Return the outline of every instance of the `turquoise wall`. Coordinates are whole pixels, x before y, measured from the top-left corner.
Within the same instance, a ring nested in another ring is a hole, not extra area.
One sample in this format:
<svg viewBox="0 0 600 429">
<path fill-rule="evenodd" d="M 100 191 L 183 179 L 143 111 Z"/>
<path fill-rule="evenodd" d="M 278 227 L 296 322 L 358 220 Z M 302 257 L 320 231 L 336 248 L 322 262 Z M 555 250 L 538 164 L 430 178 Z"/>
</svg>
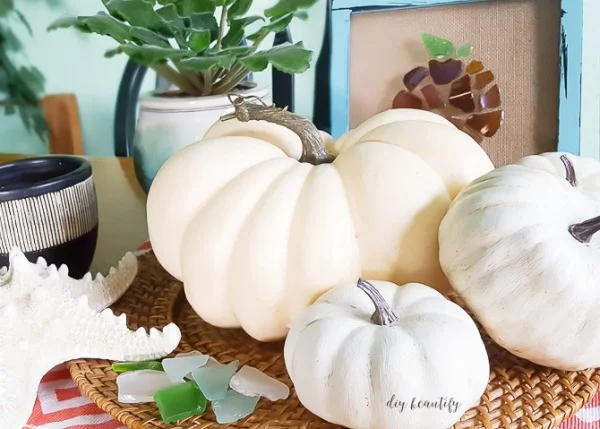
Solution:
<svg viewBox="0 0 600 429">
<path fill-rule="evenodd" d="M 17 7 L 25 14 L 33 29 L 34 34 L 32 38 L 16 20 L 14 25 L 23 44 L 27 62 L 36 65 L 46 77 L 46 93 L 75 93 L 78 100 L 83 132 L 84 150 L 87 155 L 113 156 L 113 118 L 118 86 L 127 58 L 123 56 L 108 59 L 104 58 L 103 53 L 116 45 L 112 39 L 96 35 L 81 34 L 73 30 L 46 31 L 47 26 L 55 19 L 63 15 L 85 15 L 94 14 L 102 8 L 100 0 L 55 0 L 49 3 L 60 3 L 60 6 L 50 6 L 38 0 L 16 0 Z M 17 116 L 7 117 L 0 113 L 0 152 L 44 154 L 48 152 L 46 145 L 33 135 L 27 133 Z M 314 62 L 321 47 L 325 15 L 324 1 L 310 11 L 310 20 L 293 22 L 291 27 L 295 40 L 303 40 L 307 48 L 315 51 Z M 313 98 L 311 92 L 304 90 L 296 102 L 298 113 L 311 117 Z M 296 87 L 311 88 L 314 84 L 314 69 L 296 77 Z M 260 13 L 272 4 L 275 0 L 255 0 L 251 13 Z M 270 84 L 272 74 L 269 70 L 255 75 L 259 83 Z M 143 87 L 145 91 L 153 89 L 155 73 L 148 73 Z M 267 39 L 265 46 L 273 41 Z"/>
<path fill-rule="evenodd" d="M 105 37 L 81 34 L 72 30 L 46 32 L 47 25 L 56 18 L 64 14 L 93 14 L 101 8 L 101 0 L 50 0 L 61 5 L 52 7 L 38 0 L 17 0 L 18 7 L 28 18 L 35 33 L 32 39 L 17 22 L 15 26 L 25 47 L 26 59 L 40 68 L 47 80 L 47 93 L 71 92 L 77 95 L 82 123 L 85 153 L 91 155 L 113 155 L 112 136 L 114 108 L 119 81 L 126 61 L 124 56 L 108 59 L 103 58 L 104 51 L 115 46 L 115 42 Z M 585 89 L 582 95 L 583 106 L 581 131 L 582 135 L 582 154 L 600 159 L 600 50 L 595 46 L 600 38 L 600 0 L 584 0 L 584 71 L 583 84 Z M 18 118 L 0 115 L 0 152 L 29 153 L 48 153 L 45 145 L 34 136 L 28 134 L 23 128 Z M 292 24 L 292 30 L 295 40 L 303 40 L 308 48 L 315 51 L 314 61 L 316 61 L 322 42 L 322 33 L 325 17 L 325 2 L 321 2 L 318 6 L 312 9 L 308 22 L 297 21 Z M 296 77 L 296 109 L 300 114 L 312 117 L 314 69 Z M 252 12 L 260 12 L 275 0 L 255 0 Z M 270 84 L 270 70 L 256 75 L 256 80 L 260 83 Z M 149 72 L 143 90 L 150 90 L 154 84 L 154 74 Z"/>
</svg>

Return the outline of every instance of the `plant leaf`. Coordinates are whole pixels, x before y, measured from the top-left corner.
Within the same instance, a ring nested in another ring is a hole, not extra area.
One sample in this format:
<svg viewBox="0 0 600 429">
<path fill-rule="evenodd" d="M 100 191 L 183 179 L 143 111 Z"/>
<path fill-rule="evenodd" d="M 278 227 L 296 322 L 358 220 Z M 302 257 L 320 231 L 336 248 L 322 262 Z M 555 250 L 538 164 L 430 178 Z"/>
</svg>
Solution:
<svg viewBox="0 0 600 429">
<path fill-rule="evenodd" d="M 0 0 L 0 16 L 4 16 L 11 12 L 14 8 L 14 4 L 13 0 Z"/>
<path fill-rule="evenodd" d="M 228 68 L 232 66 L 235 61 L 235 57 L 228 55 L 214 55 L 216 56 L 198 57 L 190 58 L 180 61 L 180 67 L 190 70 L 203 72 L 207 72 L 216 67 Z"/>
<path fill-rule="evenodd" d="M 159 31 L 171 37 L 174 36 L 175 29 L 154 9 L 153 4 L 143 0 L 109 0 L 105 5 L 110 14 L 116 18 L 127 22 L 132 26 L 136 26 L 146 28 L 153 31 Z"/>
<path fill-rule="evenodd" d="M 168 4 L 163 7 L 156 9 L 156 13 L 159 15 L 174 28 L 180 30 L 185 30 L 186 26 L 184 20 L 180 17 L 174 4 Z"/>
<path fill-rule="evenodd" d="M 278 18 L 291 12 L 297 12 L 298 10 L 310 8 L 316 4 L 319 0 L 279 0 L 275 5 L 265 10 L 265 16 L 273 18 Z"/>
<path fill-rule="evenodd" d="M 456 54 L 458 58 L 466 58 L 470 56 L 473 50 L 473 45 L 470 43 L 466 43 L 464 44 L 459 46 L 456 50 Z"/>
<path fill-rule="evenodd" d="M 103 12 L 100 12 L 93 16 L 89 16 L 60 18 L 52 23 L 48 28 L 48 30 L 63 28 L 73 27 L 85 33 L 94 33 L 102 35 L 106 35 L 111 37 L 120 43 L 126 43 L 130 38 L 129 31 L 131 27 L 114 18 Z"/>
<path fill-rule="evenodd" d="M 249 11 L 252 6 L 253 0 L 235 0 L 231 6 L 228 11 L 228 20 L 231 21 L 231 19 L 242 17 Z"/>
<path fill-rule="evenodd" d="M 300 42 L 292 45 L 288 43 L 263 51 L 254 53 L 254 54 L 239 58 L 239 62 L 251 71 L 256 72 L 265 70 L 270 62 L 276 69 L 286 73 L 302 73 L 309 69 L 311 60 L 314 52 L 304 49 L 304 43 Z"/>
<path fill-rule="evenodd" d="M 223 54 L 236 57 L 249 55 L 255 51 L 256 51 L 256 48 L 252 46 L 239 46 L 235 47 L 231 47 L 223 49 L 217 52 L 217 55 Z"/>
<path fill-rule="evenodd" d="M 183 17 L 189 17 L 195 13 L 209 13 L 214 14 L 217 5 L 215 0 L 182 0 L 175 2 L 179 15 Z"/>
<path fill-rule="evenodd" d="M 26 18 L 20 11 L 16 10 L 15 11 L 16 15 L 17 15 L 22 23 L 26 28 L 30 36 L 34 35 L 31 27 L 27 19 Z M 3 2 L 7 0 L 5 0 L 0 0 L 0 2 Z"/>
<path fill-rule="evenodd" d="M 144 44 L 151 45 L 166 47 L 170 47 L 168 40 L 159 34 L 142 27 L 132 27 L 128 30 L 132 41 L 137 42 Z"/>
<path fill-rule="evenodd" d="M 448 40 L 429 34 L 422 34 L 422 40 L 429 52 L 433 57 L 448 56 L 452 55 L 454 51 L 454 45 Z"/>
<path fill-rule="evenodd" d="M 219 27 L 215 17 L 212 13 L 195 13 L 190 16 L 191 22 L 191 26 L 195 31 L 204 30 L 209 30 L 211 35 L 211 41 L 217 39 Z"/>
<path fill-rule="evenodd" d="M 106 52 L 104 56 L 112 56 L 118 53 L 124 53 L 130 57 L 134 61 L 144 65 L 150 65 L 164 62 L 169 59 L 178 59 L 187 57 L 194 54 L 187 50 L 186 50 L 153 46 L 139 46 L 131 44 L 125 44 Z"/>
<path fill-rule="evenodd" d="M 260 16 L 251 16 L 243 18 L 237 19 L 233 19 L 230 23 L 230 27 L 222 42 L 222 47 L 234 47 L 239 46 L 243 39 L 245 34 L 245 28 L 255 22 L 264 20 L 264 18 Z"/>
<path fill-rule="evenodd" d="M 211 35 L 209 30 L 201 30 L 193 32 L 190 38 L 189 44 L 192 50 L 196 52 L 202 52 L 206 50 L 209 46 L 211 42 Z"/>
</svg>

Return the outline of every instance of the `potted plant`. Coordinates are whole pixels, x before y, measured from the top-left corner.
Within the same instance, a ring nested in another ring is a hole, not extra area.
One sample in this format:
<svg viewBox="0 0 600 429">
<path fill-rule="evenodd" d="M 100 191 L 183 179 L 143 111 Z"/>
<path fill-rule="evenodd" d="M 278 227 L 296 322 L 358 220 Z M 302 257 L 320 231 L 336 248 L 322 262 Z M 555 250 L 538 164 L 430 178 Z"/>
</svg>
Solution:
<svg viewBox="0 0 600 429">
<path fill-rule="evenodd" d="M 20 53 L 22 45 L 18 37 L 12 30 L 10 26 L 10 20 L 20 21 L 32 36 L 32 30 L 26 18 L 19 10 L 15 9 L 13 1 L 0 1 L 0 104 L 4 109 L 5 115 L 12 115 L 18 113 L 23 125 L 29 133 L 35 133 L 45 144 L 47 140 L 47 127 L 39 100 L 39 98 L 44 91 L 44 78 L 41 73 L 36 67 L 19 65 L 13 60 L 12 55 Z"/>
<path fill-rule="evenodd" d="M 174 85 L 174 90 L 150 93 L 140 97 L 140 113 L 134 141 L 134 159 L 138 179 L 147 192 L 159 168 L 174 152 L 202 138 L 207 130 L 217 119 L 233 110 L 227 95 L 232 92 L 247 96 L 253 95 L 268 103 L 271 99 L 270 89 L 244 80 L 249 73 L 263 71 L 270 65 L 286 73 L 302 73 L 309 68 L 313 53 L 305 49 L 302 42 L 294 44 L 289 43 L 268 49 L 258 50 L 268 35 L 285 30 L 294 18 L 307 19 L 306 10 L 314 5 L 318 0 L 280 0 L 261 15 L 248 15 L 253 0 L 101 0 L 107 12 L 101 11 L 95 15 L 61 18 L 50 25 L 48 30 L 73 27 L 83 32 L 110 36 L 120 44 L 105 53 L 108 58 L 123 53 L 133 61 L 147 66 Z M 251 24 L 259 28 L 252 32 L 247 31 Z"/>
</svg>

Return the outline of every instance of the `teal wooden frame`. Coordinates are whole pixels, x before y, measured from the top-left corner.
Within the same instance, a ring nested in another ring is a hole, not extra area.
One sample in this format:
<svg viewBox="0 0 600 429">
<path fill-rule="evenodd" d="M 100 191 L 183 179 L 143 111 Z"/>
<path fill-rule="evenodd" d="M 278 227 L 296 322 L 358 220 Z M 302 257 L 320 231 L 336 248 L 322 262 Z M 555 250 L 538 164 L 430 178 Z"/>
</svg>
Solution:
<svg viewBox="0 0 600 429">
<path fill-rule="evenodd" d="M 490 1 L 492 0 L 417 0 L 409 1 L 387 0 L 333 0 L 331 16 L 332 33 L 331 50 L 330 91 L 331 133 L 334 138 L 338 138 L 349 129 L 349 92 L 350 44 L 351 18 L 353 13 L 362 12 L 416 8 Z M 557 47 L 560 59 L 559 109 L 558 150 L 579 155 L 581 148 L 581 110 L 583 27 L 583 0 L 561 0 L 562 17 L 561 22 L 561 42 Z"/>
</svg>

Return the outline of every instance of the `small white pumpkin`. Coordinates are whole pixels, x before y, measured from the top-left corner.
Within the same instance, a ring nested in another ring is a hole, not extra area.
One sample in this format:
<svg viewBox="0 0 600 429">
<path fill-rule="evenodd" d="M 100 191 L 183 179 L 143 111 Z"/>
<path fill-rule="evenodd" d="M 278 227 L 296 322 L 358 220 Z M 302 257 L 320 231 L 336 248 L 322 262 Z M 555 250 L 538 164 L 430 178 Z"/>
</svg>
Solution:
<svg viewBox="0 0 600 429">
<path fill-rule="evenodd" d="M 463 299 L 493 339 L 512 353 L 538 364 L 565 370 L 578 370 L 600 366 L 600 256 L 600 234 L 593 235 L 600 230 L 600 162 L 559 152 L 523 158 L 518 164 L 500 167 L 476 180 L 462 191 L 451 206 L 440 227 L 440 263 L 454 289 Z"/>
<path fill-rule="evenodd" d="M 488 383 L 490 372 L 488 356 L 479 332 L 474 322 L 464 310 L 430 287 L 415 282 L 399 287 L 391 282 L 377 281 L 367 282 L 361 279 L 356 283 L 332 289 L 322 296 L 293 322 L 284 347 L 285 364 L 300 401 L 308 410 L 329 422 L 356 429 L 388 429 L 409 428 L 446 429 L 458 421 L 465 411 L 478 403 Z"/>
</svg>

